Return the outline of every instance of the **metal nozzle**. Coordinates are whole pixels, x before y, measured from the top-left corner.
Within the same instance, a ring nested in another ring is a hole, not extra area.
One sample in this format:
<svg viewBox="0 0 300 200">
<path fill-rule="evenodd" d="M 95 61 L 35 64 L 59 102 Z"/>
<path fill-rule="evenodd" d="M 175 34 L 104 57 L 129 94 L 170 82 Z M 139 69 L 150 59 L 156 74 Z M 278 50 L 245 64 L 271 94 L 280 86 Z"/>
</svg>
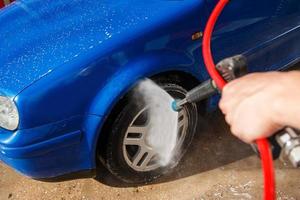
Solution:
<svg viewBox="0 0 300 200">
<path fill-rule="evenodd" d="M 289 128 L 285 128 L 282 132 L 276 135 L 276 139 L 279 144 L 282 148 L 284 153 L 288 158 L 295 168 L 296 167 L 300 167 L 300 140 L 299 131 L 298 133 L 295 129 Z"/>
<path fill-rule="evenodd" d="M 246 74 L 247 74 L 247 58 L 242 55 L 237 55 L 221 60 L 216 66 L 216 68 L 218 71 L 227 82 L 229 82 Z"/>
<path fill-rule="evenodd" d="M 182 109 L 183 105 L 184 105 L 187 103 L 195 103 L 205 99 L 216 93 L 218 91 L 216 87 L 216 86 L 212 80 L 207 80 L 209 81 L 206 81 L 200 85 L 196 87 L 187 93 L 185 98 L 181 100 L 177 100 L 173 101 L 171 106 L 174 111 L 178 111 Z"/>
<path fill-rule="evenodd" d="M 173 110 L 177 112 L 181 110 L 184 104 L 188 103 L 186 98 L 185 98 L 181 100 L 175 100 L 173 101 L 171 106 Z"/>
<path fill-rule="evenodd" d="M 208 80 L 196 87 L 187 93 L 185 98 L 181 100 L 175 100 L 172 104 L 171 106 L 174 111 L 178 111 L 182 109 L 183 105 L 187 103 L 195 103 L 205 99 L 218 92 L 218 88 L 213 80 Z M 227 58 L 218 63 L 216 67 L 222 76 L 226 81 L 230 81 L 243 75 L 246 74 L 247 70 L 247 61 L 245 57 L 241 55 L 237 55 L 229 58 Z"/>
</svg>

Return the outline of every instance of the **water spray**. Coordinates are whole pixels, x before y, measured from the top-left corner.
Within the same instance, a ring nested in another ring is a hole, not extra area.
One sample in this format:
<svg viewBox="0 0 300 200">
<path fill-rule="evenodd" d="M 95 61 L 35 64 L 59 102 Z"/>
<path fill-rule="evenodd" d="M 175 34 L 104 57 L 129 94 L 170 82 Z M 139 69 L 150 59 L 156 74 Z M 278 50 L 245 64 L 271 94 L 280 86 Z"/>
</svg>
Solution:
<svg viewBox="0 0 300 200">
<path fill-rule="evenodd" d="M 172 163 L 175 151 L 177 142 L 177 138 L 178 120 L 179 113 L 169 109 L 168 105 L 175 100 L 165 90 L 149 79 L 145 79 L 139 83 L 137 90 L 138 94 L 142 96 L 143 99 L 147 106 L 147 113 L 148 117 L 147 124 L 147 135 L 145 139 L 145 143 L 153 150 L 148 150 L 148 154 L 158 155 L 158 163 L 162 166 L 166 166 Z"/>
</svg>

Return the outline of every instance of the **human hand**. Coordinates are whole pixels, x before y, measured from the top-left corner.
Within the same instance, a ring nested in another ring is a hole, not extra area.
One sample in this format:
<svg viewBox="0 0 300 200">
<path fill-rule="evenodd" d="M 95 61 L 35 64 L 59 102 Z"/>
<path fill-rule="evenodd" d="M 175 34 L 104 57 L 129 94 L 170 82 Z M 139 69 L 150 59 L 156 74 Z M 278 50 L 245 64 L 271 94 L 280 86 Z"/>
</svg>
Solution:
<svg viewBox="0 0 300 200">
<path fill-rule="evenodd" d="M 222 97 L 219 106 L 222 111 L 225 115 L 225 119 L 230 126 L 233 134 L 245 142 L 250 143 L 258 139 L 265 138 L 270 136 L 287 125 L 295 127 L 296 126 L 300 126 L 300 77 L 300 72 L 269 72 L 265 73 L 253 73 L 228 83 L 224 88 L 222 92 Z"/>
</svg>

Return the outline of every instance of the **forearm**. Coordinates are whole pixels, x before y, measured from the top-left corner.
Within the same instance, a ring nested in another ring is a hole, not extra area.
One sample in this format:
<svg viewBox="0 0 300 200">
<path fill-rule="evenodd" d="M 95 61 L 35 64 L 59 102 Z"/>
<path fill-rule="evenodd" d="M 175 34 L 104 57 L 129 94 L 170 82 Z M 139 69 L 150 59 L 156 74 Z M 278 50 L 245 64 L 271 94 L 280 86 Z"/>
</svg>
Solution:
<svg viewBox="0 0 300 200">
<path fill-rule="evenodd" d="M 278 123 L 284 126 L 290 126 L 294 128 L 300 129 L 300 72 L 296 71 L 292 71 L 294 72 L 290 72 L 286 73 L 286 75 L 285 79 L 282 84 L 283 88 L 282 86 L 281 92 L 279 89 L 279 93 L 278 98 L 274 99 L 274 120 Z"/>
</svg>

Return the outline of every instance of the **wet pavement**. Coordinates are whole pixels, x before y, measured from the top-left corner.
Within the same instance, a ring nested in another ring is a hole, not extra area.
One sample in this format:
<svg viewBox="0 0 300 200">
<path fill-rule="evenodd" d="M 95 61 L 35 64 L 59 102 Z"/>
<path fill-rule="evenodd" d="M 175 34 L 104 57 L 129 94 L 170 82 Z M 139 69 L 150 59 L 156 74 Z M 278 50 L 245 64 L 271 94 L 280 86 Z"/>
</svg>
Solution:
<svg viewBox="0 0 300 200">
<path fill-rule="evenodd" d="M 135 186 L 123 184 L 114 179 L 104 168 L 96 179 L 84 179 L 53 183 L 47 183 L 29 179 L 16 173 L 11 169 L 0 163 L 0 200 L 9 199 L 26 199 L 30 200 L 34 199 L 57 200 L 79 199 L 122 200 L 132 199 L 177 200 L 236 199 L 262 199 L 262 178 L 259 159 L 253 153 L 250 147 L 234 138 L 229 134 L 229 130 L 220 113 L 216 112 L 210 116 L 207 116 L 205 121 L 200 122 L 198 131 L 192 144 L 187 153 L 177 168 L 173 172 L 151 184 L 142 186 Z M 288 164 L 280 161 L 276 161 L 277 199 L 284 200 L 291 200 L 300 199 L 300 170 L 294 169 Z"/>
</svg>

